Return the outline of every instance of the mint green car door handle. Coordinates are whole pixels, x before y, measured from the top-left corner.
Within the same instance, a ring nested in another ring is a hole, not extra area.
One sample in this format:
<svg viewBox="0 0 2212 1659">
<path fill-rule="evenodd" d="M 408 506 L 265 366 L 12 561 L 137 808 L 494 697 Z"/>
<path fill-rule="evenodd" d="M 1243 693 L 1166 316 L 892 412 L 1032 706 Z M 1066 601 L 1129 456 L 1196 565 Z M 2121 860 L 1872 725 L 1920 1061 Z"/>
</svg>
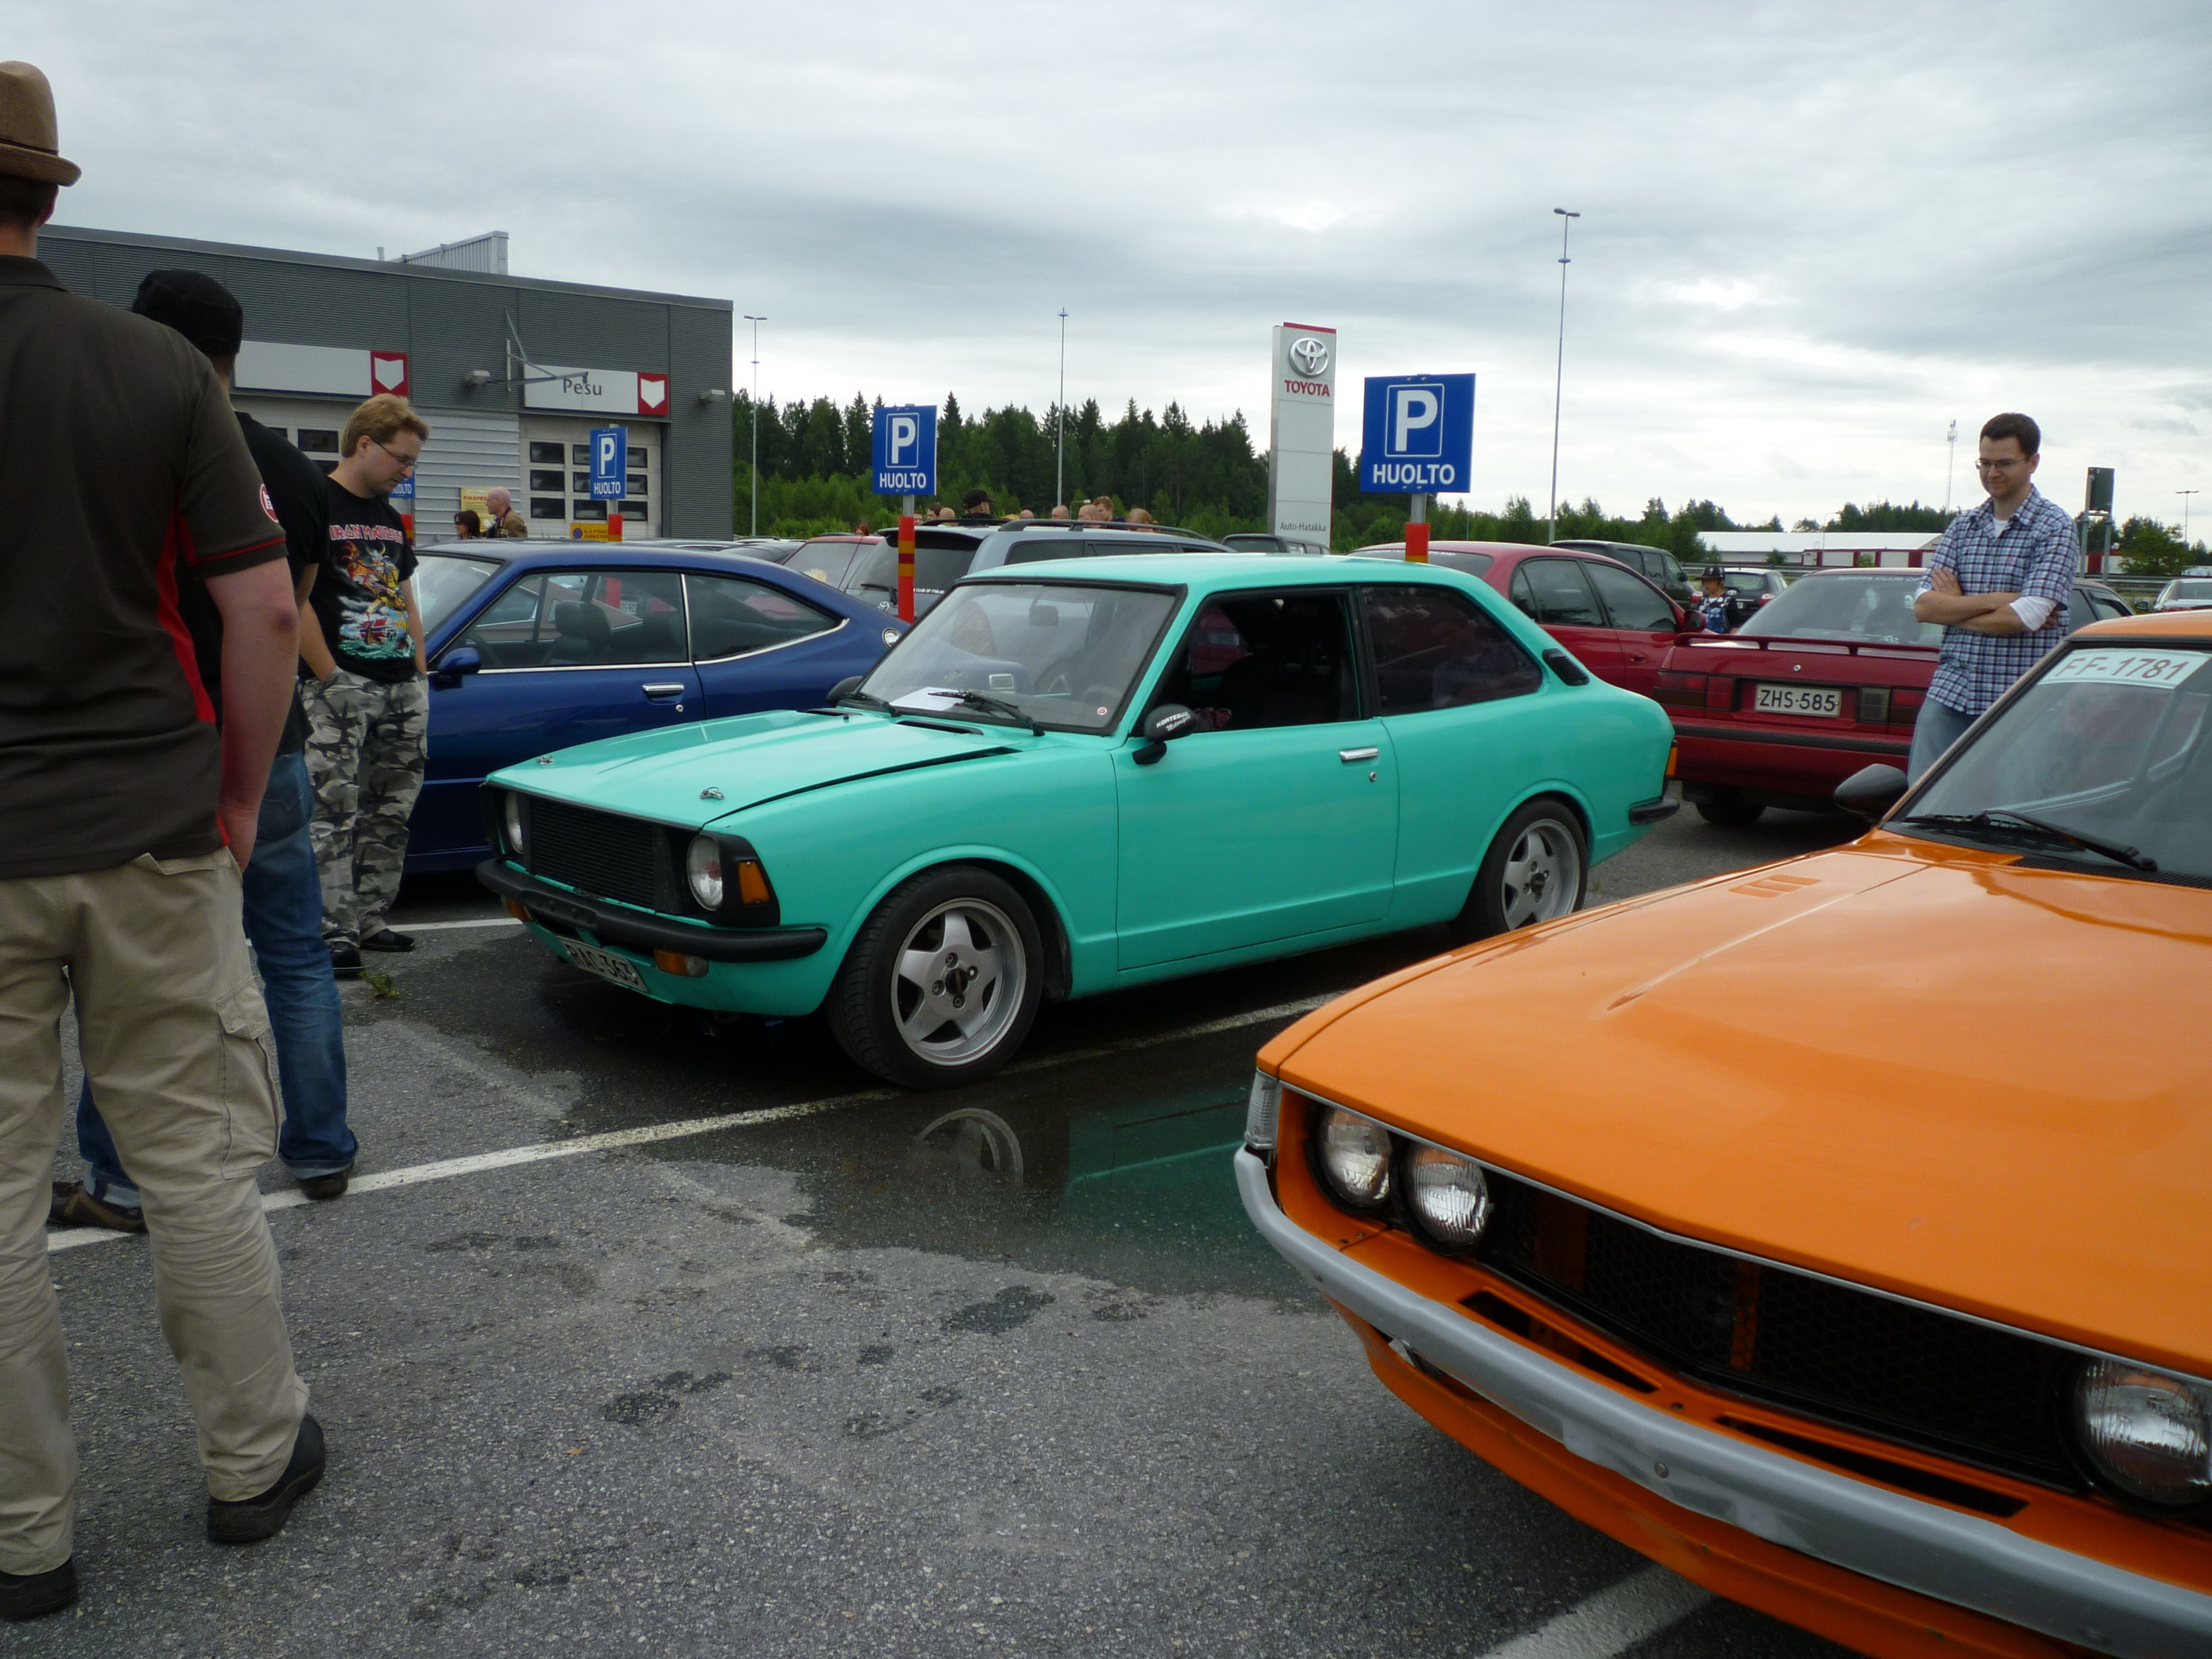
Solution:
<svg viewBox="0 0 2212 1659">
<path fill-rule="evenodd" d="M 1369 746 L 1340 750 L 1340 761 L 1347 763 L 1363 763 L 1377 759 L 1380 751 L 1378 747 Z"/>
</svg>

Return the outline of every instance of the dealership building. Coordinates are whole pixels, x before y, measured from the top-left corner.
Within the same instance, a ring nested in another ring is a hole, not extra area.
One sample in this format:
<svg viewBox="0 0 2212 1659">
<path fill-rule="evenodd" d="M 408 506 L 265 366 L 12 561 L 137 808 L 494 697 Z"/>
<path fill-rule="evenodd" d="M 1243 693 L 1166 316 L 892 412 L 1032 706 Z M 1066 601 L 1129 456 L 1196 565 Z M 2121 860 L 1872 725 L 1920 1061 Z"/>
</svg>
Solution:
<svg viewBox="0 0 2212 1659">
<path fill-rule="evenodd" d="M 236 364 L 234 402 L 329 468 L 337 462 L 338 434 L 353 407 L 374 391 L 404 394 L 431 427 L 409 502 L 421 539 L 444 540 L 465 493 L 506 486 L 534 537 L 604 536 L 611 507 L 622 513 L 623 535 L 721 538 L 732 533 L 732 302 L 507 275 L 505 234 L 497 233 L 390 262 L 51 226 L 40 235 L 38 255 L 72 291 L 126 308 L 148 270 L 191 268 L 219 280 L 242 302 L 246 337 Z M 587 434 L 593 427 L 627 428 L 628 481 L 620 503 L 591 499 Z"/>
</svg>

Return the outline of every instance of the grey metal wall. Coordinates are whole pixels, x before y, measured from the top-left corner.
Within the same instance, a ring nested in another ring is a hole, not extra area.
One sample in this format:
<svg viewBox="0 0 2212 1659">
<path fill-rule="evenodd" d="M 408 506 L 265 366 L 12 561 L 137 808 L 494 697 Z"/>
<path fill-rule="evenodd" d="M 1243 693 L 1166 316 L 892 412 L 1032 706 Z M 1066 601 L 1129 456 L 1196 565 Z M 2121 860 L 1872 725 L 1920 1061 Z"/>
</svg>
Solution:
<svg viewBox="0 0 2212 1659">
<path fill-rule="evenodd" d="M 661 477 L 660 534 L 710 539 L 732 533 L 732 403 L 701 402 L 702 392 L 732 386 L 732 306 L 726 301 L 644 294 L 435 267 L 392 264 L 51 226 L 40 235 L 39 255 L 71 290 L 126 307 L 148 270 L 198 269 L 222 282 L 241 301 L 251 339 L 312 345 L 407 351 L 412 400 L 432 420 L 440 410 L 514 417 L 522 413 L 520 386 L 464 385 L 465 374 L 483 368 L 497 382 L 508 374 L 506 319 L 513 319 L 531 356 L 543 363 L 669 373 L 671 396 Z"/>
</svg>

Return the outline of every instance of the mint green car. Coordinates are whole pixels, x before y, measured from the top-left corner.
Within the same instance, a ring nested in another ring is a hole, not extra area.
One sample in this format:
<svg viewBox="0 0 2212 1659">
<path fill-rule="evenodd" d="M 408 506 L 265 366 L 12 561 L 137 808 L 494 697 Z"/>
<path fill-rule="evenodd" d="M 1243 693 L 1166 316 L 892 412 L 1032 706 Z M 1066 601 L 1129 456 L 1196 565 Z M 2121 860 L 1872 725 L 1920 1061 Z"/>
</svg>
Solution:
<svg viewBox="0 0 2212 1659">
<path fill-rule="evenodd" d="M 867 1071 L 915 1087 L 962 1084 L 1002 1066 L 1020 1048 L 1042 1004 L 1441 923 L 1460 941 L 1567 915 L 1583 904 L 1589 870 L 1674 809 L 1664 789 L 1671 726 L 1658 705 L 1600 682 L 1483 583 L 1438 567 L 1185 554 L 1064 560 L 1000 568 L 960 582 L 867 676 L 839 686 L 828 708 L 757 714 L 592 744 L 502 770 L 484 786 L 495 848 L 478 874 L 551 951 L 632 990 L 672 1004 L 785 1017 L 823 1012 L 847 1053 Z"/>
</svg>

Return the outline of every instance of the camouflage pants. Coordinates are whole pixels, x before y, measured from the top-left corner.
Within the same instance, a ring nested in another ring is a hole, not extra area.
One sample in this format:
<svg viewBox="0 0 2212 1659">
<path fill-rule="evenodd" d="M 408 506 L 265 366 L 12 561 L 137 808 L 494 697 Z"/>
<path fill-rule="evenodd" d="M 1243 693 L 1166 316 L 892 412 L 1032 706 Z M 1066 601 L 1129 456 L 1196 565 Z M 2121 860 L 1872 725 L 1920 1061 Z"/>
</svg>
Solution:
<svg viewBox="0 0 2212 1659">
<path fill-rule="evenodd" d="M 428 704 L 427 684 L 418 677 L 395 683 L 380 682 L 340 669 L 327 683 L 302 682 L 301 699 L 311 727 L 304 758 L 316 803 L 312 839 L 322 887 L 324 937 L 328 943 L 354 943 L 379 931 L 398 892 L 407 846 L 409 817 L 422 782 Z"/>
</svg>

